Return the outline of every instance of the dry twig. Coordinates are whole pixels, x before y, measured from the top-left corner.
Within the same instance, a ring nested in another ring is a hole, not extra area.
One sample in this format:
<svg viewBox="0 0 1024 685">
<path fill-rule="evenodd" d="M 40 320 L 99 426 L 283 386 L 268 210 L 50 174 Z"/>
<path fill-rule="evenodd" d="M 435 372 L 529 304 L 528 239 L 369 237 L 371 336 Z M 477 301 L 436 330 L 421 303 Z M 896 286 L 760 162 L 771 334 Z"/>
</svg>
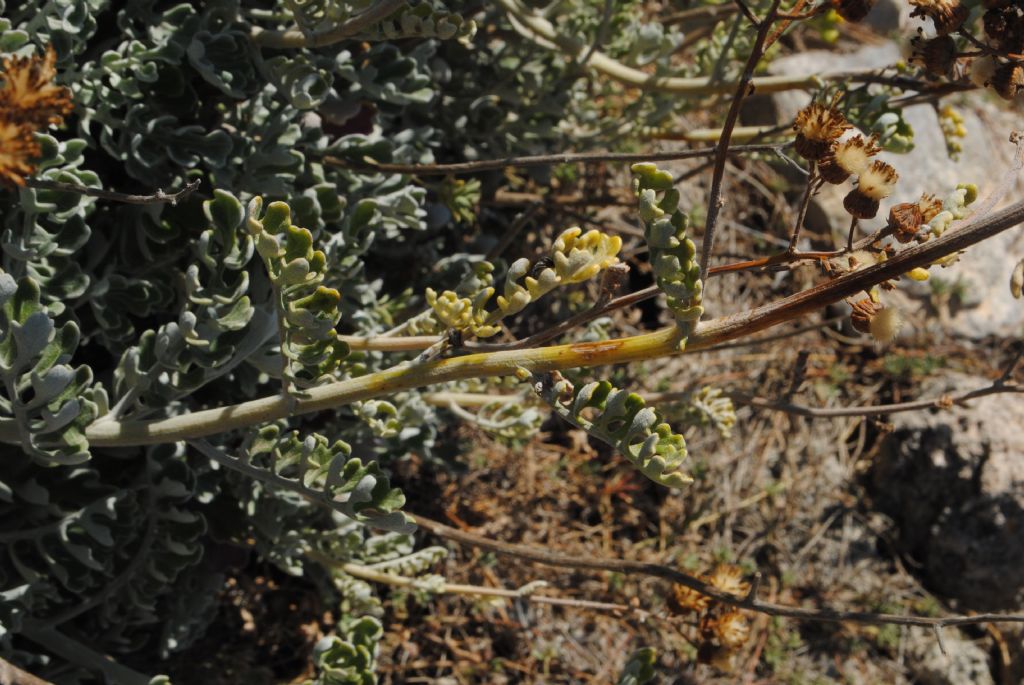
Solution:
<svg viewBox="0 0 1024 685">
<path fill-rule="evenodd" d="M 481 535 L 457 529 L 421 516 L 413 516 L 418 526 L 442 538 L 548 566 L 612 572 L 633 575 L 642 575 L 661 578 L 689 588 L 725 604 L 767 615 L 822 622 L 846 622 L 877 625 L 886 624 L 930 627 L 936 630 L 944 627 L 1002 622 L 1024 623 L 1024 614 L 983 614 L 940 617 L 915 616 L 841 610 L 828 608 L 812 609 L 760 601 L 749 592 L 746 597 L 727 593 L 698 578 L 664 565 L 622 559 L 564 554 L 544 548 L 498 541 Z"/>
<path fill-rule="evenodd" d="M 574 163 L 597 163 L 601 162 L 624 163 L 663 161 L 712 157 L 718 148 L 701 148 L 699 149 L 636 153 L 598 152 L 533 155 L 441 164 L 404 164 L 382 163 L 367 159 L 361 164 L 333 156 L 326 156 L 323 161 L 333 165 L 352 168 L 364 168 L 383 172 L 409 174 L 421 176 L 474 173 L 513 167 L 522 168 Z M 777 153 L 788 145 L 779 143 L 736 146 L 730 149 L 730 153 L 739 154 L 764 152 Z"/>
<path fill-rule="evenodd" d="M 732 133 L 739 116 L 740 108 L 745 97 L 748 93 L 756 66 L 762 55 L 766 39 L 773 23 L 781 0 L 773 0 L 766 18 L 759 23 L 755 41 L 724 122 L 721 135 L 716 149 L 713 173 L 707 208 L 707 216 L 700 257 L 700 274 L 702 281 L 707 279 L 710 256 L 713 249 L 717 222 L 721 208 L 724 203 L 722 196 L 722 186 Z"/>
<path fill-rule="evenodd" d="M 188 183 L 179 191 L 169 194 L 165 193 L 162 189 L 158 189 L 155 193 L 148 195 L 129 194 L 85 186 L 77 184 L 29 178 L 25 182 L 25 186 L 37 189 L 76 193 L 87 196 L 129 204 L 143 205 L 165 203 L 175 205 L 193 193 L 201 185 L 201 180 L 197 179 Z"/>
</svg>

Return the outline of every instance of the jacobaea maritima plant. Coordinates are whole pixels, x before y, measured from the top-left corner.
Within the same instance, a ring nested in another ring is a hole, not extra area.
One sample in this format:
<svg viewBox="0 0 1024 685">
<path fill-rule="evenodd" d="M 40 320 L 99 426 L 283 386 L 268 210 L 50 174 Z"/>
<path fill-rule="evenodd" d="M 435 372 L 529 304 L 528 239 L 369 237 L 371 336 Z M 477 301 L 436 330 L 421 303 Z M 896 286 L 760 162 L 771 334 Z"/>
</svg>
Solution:
<svg viewBox="0 0 1024 685">
<path fill-rule="evenodd" d="M 654 561 L 610 560 L 491 540 L 458 516 L 468 450 L 480 445 L 519 449 L 543 433 L 558 441 L 571 429 L 589 457 L 570 475 L 601 482 L 601 518 L 634 496 L 679 504 L 700 486 L 722 440 L 745 429 L 740 394 L 684 372 L 656 390 L 644 364 L 702 352 L 847 300 L 853 329 L 887 339 L 899 312 L 882 301 L 903 275 L 918 281 L 1021 219 L 1021 205 L 995 212 L 1020 163 L 981 202 L 973 184 L 903 197 L 895 166 L 875 157 L 915 145 L 897 95 L 931 97 L 977 85 L 1013 99 L 1021 88 L 1020 8 L 1011 3 L 910 2 L 936 35 L 920 36 L 900 74 L 766 76 L 772 57 L 866 17 L 872 2 L 689 3 L 673 18 L 652 3 L 573 0 L 551 4 L 379 0 L 153 1 L 0 0 L 0 591 L 0 672 L 28 671 L 55 682 L 189 682 L 248 677 L 273 663 L 275 679 L 322 684 L 375 682 L 402 660 L 388 656 L 404 621 L 446 593 L 653 617 L 655 607 L 554 597 L 533 580 L 515 590 L 450 582 L 452 552 L 423 538 L 428 534 L 546 564 L 656 576 L 675 584 L 661 588 L 691 619 L 692 660 L 729 669 L 755 629 L 751 611 L 807 619 L 896 622 L 898 618 L 768 603 L 728 565 L 703 578 Z M 800 166 L 802 191 L 788 226 L 789 249 L 732 263 L 715 241 L 743 183 L 725 180 L 730 165 L 752 161 L 766 169 Z M 815 286 L 786 294 L 782 280 L 730 315 L 709 293 L 712 276 L 798 268 L 808 261 L 822 266 Z M 809 200 L 827 183 L 850 184 L 845 205 L 853 222 L 845 245 L 805 253 L 798 249 Z M 794 120 L 767 127 L 737 127 L 741 102 L 752 91 L 809 90 L 813 100 Z M 613 658 L 622 683 L 644 683 L 691 657 L 633 647 Z M 710 203 L 695 202 L 682 168 L 649 159 L 710 159 Z M 713 146 L 659 152 L 651 141 L 681 138 Z M 888 218 L 858 240 L 858 223 Z M 936 618 L 911 616 L 904 623 L 939 626 Z M 238 675 L 255 652 L 268 660 Z M 1015 296 L 1020 292 L 1020 267 L 1008 276 Z M 488 583 L 506 570 L 487 561 Z M 442 511 L 458 529 L 431 519 Z"/>
</svg>

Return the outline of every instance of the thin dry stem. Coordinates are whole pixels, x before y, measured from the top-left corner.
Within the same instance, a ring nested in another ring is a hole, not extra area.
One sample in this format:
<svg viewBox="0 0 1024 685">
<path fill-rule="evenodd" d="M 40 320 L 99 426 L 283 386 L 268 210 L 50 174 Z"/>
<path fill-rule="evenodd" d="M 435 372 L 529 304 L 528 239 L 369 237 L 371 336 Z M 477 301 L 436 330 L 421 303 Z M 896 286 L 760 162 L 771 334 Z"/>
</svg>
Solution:
<svg viewBox="0 0 1024 685">
<path fill-rule="evenodd" d="M 185 199 L 200 187 L 201 179 L 196 179 L 187 184 L 180 190 L 167 195 L 161 188 L 152 194 L 146 195 L 129 194 L 90 187 L 84 185 L 30 178 L 25 180 L 25 185 L 30 188 L 74 193 L 122 203 L 143 205 L 164 203 L 175 205 L 180 201 Z"/>
<path fill-rule="evenodd" d="M 699 148 L 701 149 L 636 153 L 596 152 L 520 156 L 442 164 L 400 164 L 376 162 L 368 158 L 360 163 L 332 156 L 323 157 L 326 163 L 349 168 L 364 168 L 385 172 L 425 176 L 475 173 L 512 167 L 526 168 L 574 163 L 598 163 L 602 162 L 625 163 L 664 161 L 712 157 L 718 148 Z M 778 153 L 787 144 L 738 145 L 729 151 L 734 154 L 741 154 L 767 152 Z"/>
<path fill-rule="evenodd" d="M 876 625 L 888 624 L 939 628 L 953 626 L 1001 622 L 1024 623 L 1024 614 L 984 614 L 936 617 L 901 615 L 823 608 L 813 609 L 760 601 L 747 592 L 746 597 L 727 593 L 700 579 L 665 565 L 623 559 L 560 553 L 551 549 L 504 542 L 470 532 L 457 529 L 425 517 L 413 515 L 418 526 L 440 537 L 456 542 L 545 565 L 566 568 L 582 569 L 661 578 L 692 589 L 725 604 L 767 615 L 822 622 L 846 622 Z"/>
<path fill-rule="evenodd" d="M 700 257 L 700 274 L 702 281 L 707 279 L 709 263 L 714 244 L 717 221 L 723 204 L 722 191 L 726 161 L 728 157 L 732 131 L 736 124 L 743 100 L 748 93 L 755 69 L 762 55 L 766 39 L 772 25 L 781 0 L 773 0 L 768 12 L 768 16 L 759 24 L 756 38 L 722 127 L 722 133 L 717 146 L 707 209 L 707 216 Z"/>
</svg>

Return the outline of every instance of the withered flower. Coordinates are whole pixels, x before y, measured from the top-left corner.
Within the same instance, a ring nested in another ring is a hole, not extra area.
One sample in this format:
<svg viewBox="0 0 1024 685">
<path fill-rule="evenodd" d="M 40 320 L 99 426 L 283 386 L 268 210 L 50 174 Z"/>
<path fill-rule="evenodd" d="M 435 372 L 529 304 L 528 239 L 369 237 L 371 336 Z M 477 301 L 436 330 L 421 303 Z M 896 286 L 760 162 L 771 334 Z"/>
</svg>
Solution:
<svg viewBox="0 0 1024 685">
<path fill-rule="evenodd" d="M 69 89 L 51 83 L 56 73 L 56 54 L 51 46 L 43 57 L 8 57 L 3 59 L 2 85 L 0 85 L 0 182 L 8 186 L 23 186 L 25 177 L 31 175 L 36 170 L 32 160 L 41 154 L 40 146 L 33 137 L 34 132 L 51 124 L 59 124 L 72 108 Z"/>
<path fill-rule="evenodd" d="M 852 309 L 851 316 L 851 322 L 854 328 L 860 332 L 865 333 L 870 333 L 870 324 L 881 307 L 869 298 L 865 298 L 851 304 Z"/>
<path fill-rule="evenodd" d="M 946 35 L 960 28 L 971 12 L 960 0 L 910 0 L 910 4 L 916 8 L 911 12 L 911 17 L 919 16 L 931 18 L 937 32 L 940 35 Z"/>
<path fill-rule="evenodd" d="M 845 20 L 851 22 L 858 22 L 864 19 L 875 5 L 876 0 L 831 0 L 832 8 Z"/>
<path fill-rule="evenodd" d="M 877 341 L 885 343 L 893 340 L 904 324 L 903 318 L 898 309 L 884 306 L 874 302 L 868 297 L 852 304 L 851 322 L 855 329 L 863 333 L 867 333 Z"/>
<path fill-rule="evenodd" d="M 718 589 L 731 594 L 743 596 L 749 591 L 750 585 L 742 580 L 742 573 L 741 569 L 735 566 L 727 564 L 719 564 L 710 575 L 707 580 L 712 585 Z"/>
<path fill-rule="evenodd" d="M 30 176 L 35 170 L 31 160 L 39 156 L 41 152 L 39 144 L 34 140 L 32 128 L 26 125 L 3 120 L 0 111 L 0 182 L 10 186 L 24 186 L 24 176 Z"/>
<path fill-rule="evenodd" d="M 914 239 L 923 222 L 923 216 L 919 203 L 901 203 L 891 207 L 888 219 L 888 228 L 899 243 L 909 243 Z"/>
<path fill-rule="evenodd" d="M 750 636 L 750 626 L 745 616 L 739 610 L 732 610 L 718 617 L 711 626 L 719 644 L 726 648 L 735 650 L 744 645 Z"/>
<path fill-rule="evenodd" d="M 881 199 L 888 197 L 892 193 L 898 179 L 898 175 L 892 166 L 879 160 L 875 160 L 858 178 L 857 186 L 844 199 L 844 207 L 852 216 L 862 219 L 872 219 L 877 213 Z"/>
<path fill-rule="evenodd" d="M 1001 65 L 995 69 L 991 82 L 992 88 L 1003 98 L 1007 100 L 1012 100 L 1024 90 L 1024 64 L 1017 62 L 1010 62 Z"/>
<path fill-rule="evenodd" d="M 681 584 L 673 584 L 672 588 L 673 592 L 672 601 L 670 605 L 673 611 L 680 614 L 696 613 L 698 614 L 704 611 L 709 607 L 711 599 L 709 597 Z"/>
<path fill-rule="evenodd" d="M 910 62 L 921 67 L 931 74 L 937 76 L 945 76 L 949 74 L 957 58 L 957 52 L 954 39 L 948 35 L 943 35 L 929 40 L 918 36 L 911 40 L 912 53 L 910 57 Z"/>
<path fill-rule="evenodd" d="M 29 124 L 39 128 L 52 124 L 60 124 L 73 108 L 69 89 L 51 83 L 56 74 L 56 54 L 52 46 L 47 49 L 44 57 L 8 57 L 3 59 L 3 84 L 0 88 L 0 109 L 7 120 Z"/>
<path fill-rule="evenodd" d="M 871 157 L 879 153 L 880 149 L 876 144 L 876 136 L 866 139 L 859 135 L 846 140 L 835 143 L 830 152 L 820 161 L 819 172 L 823 179 L 832 184 L 839 184 L 844 182 L 852 175 L 861 173 L 867 168 Z"/>
<path fill-rule="evenodd" d="M 983 15 L 983 24 L 986 35 L 990 39 L 997 50 L 1003 53 L 1019 53 L 1024 52 L 1024 15 L 1020 14 L 1016 8 L 991 8 Z"/>
<path fill-rule="evenodd" d="M 793 128 L 797 133 L 795 143 L 796 152 L 810 161 L 818 161 L 828 153 L 832 145 L 844 132 L 853 127 L 836 107 L 837 97 L 828 106 L 818 103 L 811 103 L 797 114 Z"/>
<path fill-rule="evenodd" d="M 943 207 L 942 201 L 935 196 L 927 193 L 923 193 L 918 203 L 922 216 L 922 223 L 928 223 L 942 211 Z"/>
</svg>

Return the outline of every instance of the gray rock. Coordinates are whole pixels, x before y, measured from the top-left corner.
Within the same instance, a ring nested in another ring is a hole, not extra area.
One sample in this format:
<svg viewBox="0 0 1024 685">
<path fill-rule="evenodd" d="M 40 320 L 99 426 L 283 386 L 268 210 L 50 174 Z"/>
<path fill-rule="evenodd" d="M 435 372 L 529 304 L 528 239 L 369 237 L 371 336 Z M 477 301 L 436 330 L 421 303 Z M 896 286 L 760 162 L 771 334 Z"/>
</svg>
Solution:
<svg viewBox="0 0 1024 685">
<path fill-rule="evenodd" d="M 988 656 L 984 650 L 975 643 L 962 638 L 958 631 L 946 629 L 943 633 L 943 645 L 947 653 L 944 654 L 933 632 L 915 627 L 908 636 L 906 653 L 908 669 L 913 673 L 916 682 L 922 685 L 995 685 Z"/>
<path fill-rule="evenodd" d="M 976 183 L 983 198 L 1010 167 L 1014 150 L 1007 140 L 1013 128 L 1022 128 L 1018 114 L 993 103 L 985 94 L 972 94 L 966 106 L 957 106 L 965 121 L 967 136 L 962 142 L 963 151 L 956 162 L 948 157 L 936 110 L 928 104 L 905 108 L 904 116 L 915 132 L 915 148 L 906 154 L 882 153 L 879 158 L 895 166 L 901 178 L 893 196 L 884 202 L 875 220 L 861 222 L 862 235 L 883 226 L 892 205 L 917 199 L 925 192 L 944 197 L 960 183 Z M 971 338 L 1018 335 L 1024 330 L 1024 306 L 1010 295 L 1008 281 L 1015 263 L 1024 256 L 1024 231 L 1010 230 L 968 250 L 954 266 L 932 269 L 933 277 L 951 284 L 959 283 L 967 296 L 948 324 L 948 332 Z M 815 50 L 778 59 L 772 64 L 774 74 L 832 73 L 889 66 L 900 59 L 899 47 L 891 41 L 846 54 Z M 837 242 L 844 240 L 850 222 L 841 201 L 852 186 L 848 183 L 841 186 L 826 186 L 814 199 L 806 221 L 810 231 L 832 234 Z M 746 112 L 753 123 L 772 117 L 777 121 L 791 121 L 798 110 L 807 104 L 811 97 L 805 92 L 791 91 L 763 98 Z M 1024 174 L 1002 200 L 1004 205 L 1024 195 Z M 911 287 L 911 292 L 925 298 L 931 291 L 928 285 Z"/>
<path fill-rule="evenodd" d="M 1024 395 L 999 394 L 973 400 L 970 408 L 912 412 L 893 416 L 896 429 L 884 439 L 882 450 L 869 478 L 874 507 L 894 519 L 904 551 L 920 564 L 922 580 L 927 587 L 966 610 L 990 611 L 1019 609 L 1024 601 L 1024 444 L 1020 431 L 1024 423 Z M 922 383 L 921 395 L 930 397 L 987 386 L 989 380 L 952 373 L 943 379 Z"/>
</svg>

